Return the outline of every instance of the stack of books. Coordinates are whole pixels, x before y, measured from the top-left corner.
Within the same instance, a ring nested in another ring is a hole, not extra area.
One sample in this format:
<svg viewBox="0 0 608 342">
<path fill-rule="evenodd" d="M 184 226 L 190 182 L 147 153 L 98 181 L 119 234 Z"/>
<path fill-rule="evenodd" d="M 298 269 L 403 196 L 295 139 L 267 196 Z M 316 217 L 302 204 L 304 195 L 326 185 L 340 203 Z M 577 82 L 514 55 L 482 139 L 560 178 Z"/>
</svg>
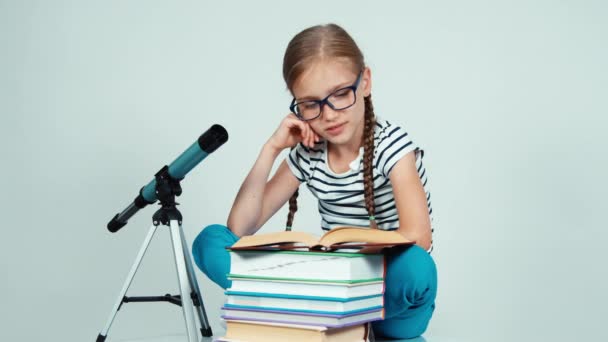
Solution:
<svg viewBox="0 0 608 342">
<path fill-rule="evenodd" d="M 397 233 L 359 228 L 339 228 L 326 233 L 321 240 L 303 232 L 283 232 L 244 237 L 229 249 L 231 254 L 231 272 L 228 276 L 233 285 L 226 291 L 227 298 L 222 317 L 226 322 L 226 335 L 217 341 L 308 341 L 330 342 L 353 341 L 367 341 L 369 334 L 369 322 L 384 319 L 384 279 L 386 271 L 385 257 L 381 252 L 382 248 L 413 243 Z"/>
</svg>

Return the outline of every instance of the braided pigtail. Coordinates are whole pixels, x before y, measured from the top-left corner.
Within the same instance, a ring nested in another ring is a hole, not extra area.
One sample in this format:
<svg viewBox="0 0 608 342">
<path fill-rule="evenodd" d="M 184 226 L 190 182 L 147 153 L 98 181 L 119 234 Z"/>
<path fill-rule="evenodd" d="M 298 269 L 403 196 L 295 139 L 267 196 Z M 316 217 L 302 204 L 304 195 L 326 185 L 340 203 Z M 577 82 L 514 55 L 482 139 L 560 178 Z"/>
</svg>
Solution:
<svg viewBox="0 0 608 342">
<path fill-rule="evenodd" d="M 291 231 L 293 223 L 294 215 L 298 208 L 297 205 L 297 200 L 299 193 L 299 187 L 292 195 L 289 200 L 289 210 L 287 218 L 287 221 L 285 229 L 287 231 Z M 292 147 L 292 151 L 294 147 Z"/>
<path fill-rule="evenodd" d="M 374 139 L 375 117 L 370 93 L 370 95 L 364 98 L 365 107 L 364 128 L 363 139 L 362 144 L 364 148 L 363 160 L 364 180 L 364 192 L 365 204 L 368 212 L 370 223 L 370 227 L 374 229 L 378 228 L 375 217 L 374 190 L 374 185 L 372 168 L 374 155 Z"/>
<path fill-rule="evenodd" d="M 285 230 L 287 231 L 291 231 L 294 217 L 295 213 L 298 209 L 297 204 L 297 198 L 299 194 L 299 189 L 296 189 L 296 190 L 293 194 L 289 200 L 289 211 Z"/>
<path fill-rule="evenodd" d="M 287 47 L 283 59 L 283 77 L 288 89 L 292 93 L 297 80 L 317 62 L 335 58 L 349 61 L 352 72 L 357 73 L 365 68 L 365 64 L 363 54 L 351 36 L 341 26 L 331 23 L 330 24 L 313 26 L 305 29 L 292 38 Z M 365 196 L 372 226 L 376 226 L 373 216 L 374 211 L 373 194 L 372 162 L 373 156 L 373 134 L 375 123 L 371 102 L 368 96 L 365 100 L 365 112 L 366 118 L 371 115 L 366 121 L 364 143 L 367 158 L 365 175 L 367 175 Z M 289 212 L 287 220 L 286 230 L 291 230 L 294 215 L 297 210 L 297 203 L 298 191 L 295 191 L 289 202 Z"/>
</svg>

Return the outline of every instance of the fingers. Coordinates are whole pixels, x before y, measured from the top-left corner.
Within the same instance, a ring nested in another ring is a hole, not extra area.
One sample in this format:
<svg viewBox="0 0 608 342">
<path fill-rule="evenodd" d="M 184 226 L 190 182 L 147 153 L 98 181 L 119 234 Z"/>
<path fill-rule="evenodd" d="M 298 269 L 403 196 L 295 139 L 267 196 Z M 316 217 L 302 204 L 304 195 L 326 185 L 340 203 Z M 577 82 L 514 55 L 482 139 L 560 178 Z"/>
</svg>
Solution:
<svg viewBox="0 0 608 342">
<path fill-rule="evenodd" d="M 287 127 L 291 130 L 296 127 L 299 131 L 299 139 L 304 145 L 308 147 L 313 148 L 316 142 L 320 141 L 320 136 L 316 134 L 310 125 L 306 122 L 301 120 L 291 112 L 286 118 L 285 123 Z"/>
<path fill-rule="evenodd" d="M 309 124 L 306 124 L 307 128 L 306 137 L 306 144 L 308 147 L 312 147 L 311 142 L 311 138 L 314 133 L 313 133 L 311 128 Z"/>
<path fill-rule="evenodd" d="M 318 142 L 320 139 L 321 138 L 317 135 L 309 124 L 306 125 L 309 127 L 308 144 L 309 147 L 314 147 L 316 142 Z"/>
<path fill-rule="evenodd" d="M 292 114 L 288 116 L 287 123 L 289 127 L 298 128 L 299 133 L 298 140 L 306 146 L 310 146 L 310 135 L 312 134 L 312 130 L 309 125 L 305 122 L 299 119 L 294 115 Z"/>
<path fill-rule="evenodd" d="M 313 148 L 315 144 L 319 141 L 319 136 L 313 131 L 315 130 L 311 130 L 312 132 L 312 146 Z"/>
<path fill-rule="evenodd" d="M 309 148 L 313 148 L 315 144 L 316 137 L 316 133 L 314 131 L 308 123 L 306 123 L 307 130 L 306 139 L 306 144 Z"/>
<path fill-rule="evenodd" d="M 321 140 L 320 136 L 316 133 L 308 123 L 306 123 L 306 125 L 308 129 L 307 142 L 307 146 L 310 146 L 308 147 L 313 148 L 317 142 L 318 142 Z"/>
</svg>

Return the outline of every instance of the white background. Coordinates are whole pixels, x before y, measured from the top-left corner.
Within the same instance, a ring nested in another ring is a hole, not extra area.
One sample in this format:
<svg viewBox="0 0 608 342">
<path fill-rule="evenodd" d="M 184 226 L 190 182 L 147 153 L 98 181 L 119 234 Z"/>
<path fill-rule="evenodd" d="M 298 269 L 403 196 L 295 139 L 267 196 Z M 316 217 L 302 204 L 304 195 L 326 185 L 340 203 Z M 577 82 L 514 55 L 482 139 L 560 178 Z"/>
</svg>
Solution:
<svg viewBox="0 0 608 342">
<path fill-rule="evenodd" d="M 608 157 L 606 147 L 608 77 L 607 6 L 604 1 L 219 1 L 0 1 L 1 219 L 0 341 L 92 341 L 101 330 L 151 222 L 153 207 L 140 211 L 121 232 L 110 234 L 105 227 L 110 218 L 127 206 L 158 169 L 173 160 L 215 122 L 224 126 L 231 136 L 228 142 L 187 175 L 179 202 L 189 243 L 206 224 L 225 223 L 233 198 L 263 144 L 286 113 L 290 99 L 281 76 L 283 51 L 294 34 L 311 25 L 330 22 L 341 24 L 359 44 L 372 71 L 375 113 L 403 126 L 424 150 L 436 225 L 434 256 L 440 273 L 436 313 L 425 336 L 428 341 L 606 341 L 605 320 L 607 316 L 606 231 Z M 123 305 L 109 336 L 122 339 L 184 332 L 179 307 L 160 303 Z M 129 294 L 159 295 L 177 290 L 169 237 L 165 227 L 156 237 Z M 294 229 L 320 233 L 315 203 L 303 186 Z M 222 290 L 197 271 L 211 325 L 218 330 Z M 284 207 L 262 231 L 281 230 L 287 213 Z"/>
</svg>

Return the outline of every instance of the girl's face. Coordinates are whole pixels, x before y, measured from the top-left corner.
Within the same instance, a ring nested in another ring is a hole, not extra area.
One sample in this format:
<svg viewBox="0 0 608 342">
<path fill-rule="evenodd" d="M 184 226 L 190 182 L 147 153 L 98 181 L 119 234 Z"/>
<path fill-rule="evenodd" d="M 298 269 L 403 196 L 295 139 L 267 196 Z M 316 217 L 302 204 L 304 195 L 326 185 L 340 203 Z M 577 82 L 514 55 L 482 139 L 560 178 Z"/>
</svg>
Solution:
<svg viewBox="0 0 608 342">
<path fill-rule="evenodd" d="M 315 119 L 307 122 L 316 133 L 330 143 L 338 145 L 348 145 L 358 149 L 360 145 L 364 127 L 364 97 L 371 93 L 371 73 L 368 67 L 362 72 L 361 79 L 356 91 L 356 103 L 347 109 L 335 110 L 328 105 L 322 107 L 321 115 Z M 353 85 L 360 73 L 354 70 L 351 63 L 341 60 L 317 61 L 297 79 L 292 88 L 293 94 L 297 102 L 304 100 L 319 100 L 323 99 L 335 90 Z"/>
</svg>

